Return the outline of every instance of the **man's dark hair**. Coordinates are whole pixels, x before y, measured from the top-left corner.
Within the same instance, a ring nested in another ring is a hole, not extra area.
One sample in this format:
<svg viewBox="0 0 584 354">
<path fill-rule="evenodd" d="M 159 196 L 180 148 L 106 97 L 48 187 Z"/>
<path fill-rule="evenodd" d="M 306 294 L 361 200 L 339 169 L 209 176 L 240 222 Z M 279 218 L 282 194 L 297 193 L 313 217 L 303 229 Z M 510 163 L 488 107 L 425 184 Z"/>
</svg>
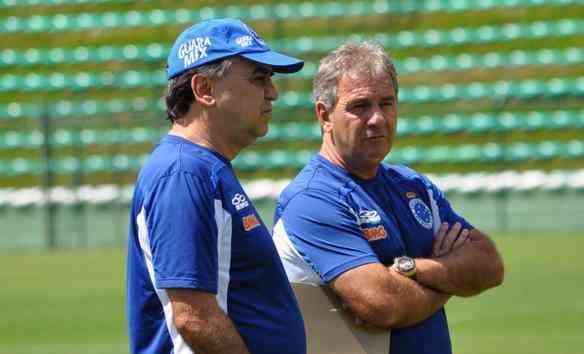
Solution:
<svg viewBox="0 0 584 354">
<path fill-rule="evenodd" d="M 172 123 L 181 118 L 188 112 L 194 101 L 194 96 L 191 87 L 191 79 L 196 74 L 200 74 L 210 79 L 219 79 L 226 75 L 232 63 L 231 59 L 227 58 L 219 62 L 211 63 L 203 66 L 188 70 L 182 73 L 168 82 L 167 91 L 165 96 L 167 119 Z"/>
</svg>

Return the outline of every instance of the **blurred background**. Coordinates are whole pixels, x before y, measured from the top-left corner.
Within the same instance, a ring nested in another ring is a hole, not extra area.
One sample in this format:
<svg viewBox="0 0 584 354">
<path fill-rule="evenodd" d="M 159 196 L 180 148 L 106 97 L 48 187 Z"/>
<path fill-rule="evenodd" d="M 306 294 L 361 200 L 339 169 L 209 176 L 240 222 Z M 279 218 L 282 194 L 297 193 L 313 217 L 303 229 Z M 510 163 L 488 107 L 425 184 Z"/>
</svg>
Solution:
<svg viewBox="0 0 584 354">
<path fill-rule="evenodd" d="M 170 126 L 164 118 L 165 58 L 176 36 L 190 24 L 208 18 L 239 17 L 251 25 L 273 48 L 307 60 L 301 73 L 275 79 L 280 92 L 268 134 L 234 160 L 236 171 L 267 225 L 271 226 L 274 198 L 319 148 L 320 130 L 312 113 L 311 82 L 320 58 L 346 40 L 376 39 L 386 47 L 396 63 L 400 81 L 398 139 L 386 161 L 407 165 L 429 175 L 447 194 L 455 209 L 495 238 L 509 268 L 504 286 L 476 298 L 450 301 L 448 310 L 456 353 L 584 353 L 584 204 L 584 2 L 580 0 L 363 0 L 359 1 L 247 0 L 240 1 L 0 0 L 0 277 L 1 289 L 0 353 L 127 353 L 124 304 L 124 262 L 129 203 L 136 174 L 149 151 Z"/>
</svg>

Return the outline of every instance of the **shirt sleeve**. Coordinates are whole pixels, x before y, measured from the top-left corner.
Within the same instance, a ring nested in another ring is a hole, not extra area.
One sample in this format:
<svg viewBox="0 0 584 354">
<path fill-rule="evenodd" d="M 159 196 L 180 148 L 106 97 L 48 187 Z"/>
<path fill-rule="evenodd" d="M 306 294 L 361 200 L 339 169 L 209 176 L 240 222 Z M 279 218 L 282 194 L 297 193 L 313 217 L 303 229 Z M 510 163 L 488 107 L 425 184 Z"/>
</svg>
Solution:
<svg viewBox="0 0 584 354">
<path fill-rule="evenodd" d="M 281 219 L 289 239 L 304 259 L 325 282 L 330 282 L 339 275 L 352 268 L 369 263 L 381 263 L 368 243 L 363 237 L 355 216 L 349 207 L 326 192 L 312 191 L 305 191 L 294 197 L 285 207 L 281 215 Z"/>
<path fill-rule="evenodd" d="M 469 229 L 469 230 L 475 228 L 467 220 L 455 212 L 442 190 L 432 182 L 424 175 L 423 179 L 428 191 L 433 213 L 437 213 L 439 217 L 437 228 L 439 227 L 439 223 L 446 222 L 452 225 L 457 222 L 461 222 L 462 228 Z"/>
<path fill-rule="evenodd" d="M 179 171 L 163 178 L 152 192 L 147 213 L 147 227 L 155 279 L 156 288 L 188 288 L 197 289 L 213 293 L 217 293 L 217 226 L 215 222 L 213 195 L 209 180 L 189 173 Z"/>
</svg>

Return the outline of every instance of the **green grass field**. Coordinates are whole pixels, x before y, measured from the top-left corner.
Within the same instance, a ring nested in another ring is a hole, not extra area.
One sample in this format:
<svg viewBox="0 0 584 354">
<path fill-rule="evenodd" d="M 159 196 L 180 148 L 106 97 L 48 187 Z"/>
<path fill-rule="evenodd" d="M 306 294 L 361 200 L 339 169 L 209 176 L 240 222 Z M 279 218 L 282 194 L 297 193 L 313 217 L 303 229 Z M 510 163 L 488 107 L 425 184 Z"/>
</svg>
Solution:
<svg viewBox="0 0 584 354">
<path fill-rule="evenodd" d="M 1 309 L 0 332 L 0 354 L 70 354 L 86 353 L 115 354 L 128 352 L 125 322 L 124 292 L 125 254 L 122 250 L 70 250 L 55 252 L 31 252 L 5 253 L 0 256 Z M 456 354 L 508 353 L 512 354 L 529 353 L 584 354 L 584 258 L 580 255 L 584 249 L 584 234 L 575 235 L 517 236 L 498 237 L 497 241 L 506 261 L 507 275 L 503 286 L 475 298 L 453 300 L 447 308 Z"/>
</svg>

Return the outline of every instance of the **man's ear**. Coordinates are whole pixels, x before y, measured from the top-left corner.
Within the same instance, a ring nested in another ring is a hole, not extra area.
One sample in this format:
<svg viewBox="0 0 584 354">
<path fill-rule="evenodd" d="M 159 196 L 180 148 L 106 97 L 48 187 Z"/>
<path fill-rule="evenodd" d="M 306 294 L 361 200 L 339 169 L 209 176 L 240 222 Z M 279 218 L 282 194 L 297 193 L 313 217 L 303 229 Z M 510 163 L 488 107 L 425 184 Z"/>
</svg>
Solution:
<svg viewBox="0 0 584 354">
<path fill-rule="evenodd" d="M 332 125 L 330 112 L 328 111 L 326 106 L 324 102 L 318 100 L 315 104 L 315 112 L 321 127 L 321 132 L 326 133 L 332 131 Z"/>
<path fill-rule="evenodd" d="M 211 106 L 215 104 L 216 98 L 214 97 L 213 82 L 208 78 L 199 74 L 195 74 L 191 79 L 191 88 L 195 101 L 201 105 L 206 106 Z"/>
</svg>

